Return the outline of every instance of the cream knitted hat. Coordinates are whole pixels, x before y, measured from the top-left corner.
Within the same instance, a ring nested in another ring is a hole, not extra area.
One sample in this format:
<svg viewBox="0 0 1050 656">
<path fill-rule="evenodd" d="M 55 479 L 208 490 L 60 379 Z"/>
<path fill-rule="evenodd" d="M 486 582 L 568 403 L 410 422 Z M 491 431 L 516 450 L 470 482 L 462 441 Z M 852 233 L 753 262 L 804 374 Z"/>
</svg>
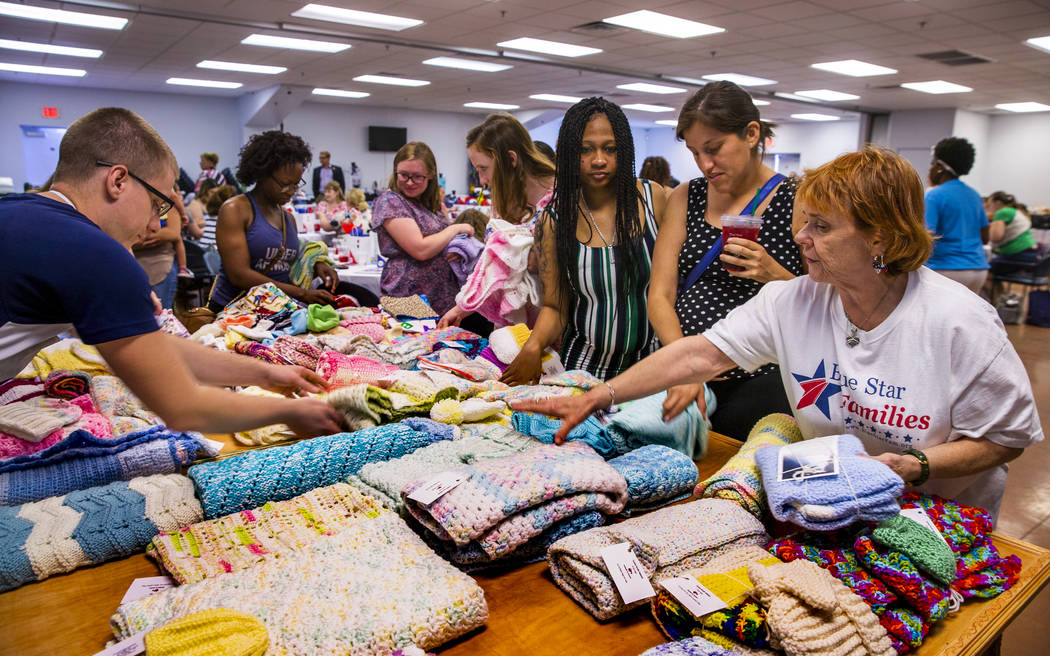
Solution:
<svg viewBox="0 0 1050 656">
<path fill-rule="evenodd" d="M 25 440 L 38 443 L 56 430 L 79 419 L 82 413 L 82 408 L 60 399 L 39 398 L 26 401 L 17 401 L 0 407 L 0 430 Z"/>
<path fill-rule="evenodd" d="M 756 563 L 748 566 L 748 575 L 754 585 L 752 596 L 767 607 L 767 625 L 770 631 L 770 642 L 776 648 L 782 649 L 790 656 L 896 656 L 886 632 L 875 615 L 863 600 L 827 571 L 807 560 L 796 560 L 788 563 L 765 566 Z"/>
</svg>

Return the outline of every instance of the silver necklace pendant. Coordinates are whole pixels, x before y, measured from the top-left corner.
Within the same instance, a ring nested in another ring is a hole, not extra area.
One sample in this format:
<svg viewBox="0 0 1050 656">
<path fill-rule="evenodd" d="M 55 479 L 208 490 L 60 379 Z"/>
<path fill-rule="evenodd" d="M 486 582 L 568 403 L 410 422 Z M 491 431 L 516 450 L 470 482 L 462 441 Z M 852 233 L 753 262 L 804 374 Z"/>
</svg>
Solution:
<svg viewBox="0 0 1050 656">
<path fill-rule="evenodd" d="M 858 330 L 859 329 L 853 328 L 851 332 L 845 339 L 845 343 L 849 348 L 853 348 L 860 344 L 860 339 L 857 334 Z"/>
</svg>

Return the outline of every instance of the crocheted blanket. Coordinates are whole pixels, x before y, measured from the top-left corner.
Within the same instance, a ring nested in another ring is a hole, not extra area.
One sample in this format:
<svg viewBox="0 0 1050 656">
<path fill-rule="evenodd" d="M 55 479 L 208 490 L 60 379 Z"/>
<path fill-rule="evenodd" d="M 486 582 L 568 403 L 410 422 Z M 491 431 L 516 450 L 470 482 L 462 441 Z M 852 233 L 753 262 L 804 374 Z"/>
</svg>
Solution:
<svg viewBox="0 0 1050 656">
<path fill-rule="evenodd" d="M 127 482 L 121 481 L 17 506 L 0 506 L 0 591 L 9 590 L 29 582 L 90 565 L 140 552 L 159 531 L 170 531 L 202 519 L 201 506 L 194 496 L 192 484 L 183 475 L 171 474 L 134 478 Z"/>
<path fill-rule="evenodd" d="M 76 431 L 66 439 L 42 451 L 0 461 L 0 505 L 11 505 L 31 502 L 117 481 L 156 474 L 177 473 L 196 456 L 201 444 L 191 434 L 169 431 L 162 425 L 147 430 L 111 439 L 100 439 L 85 431 Z"/>
<path fill-rule="evenodd" d="M 508 554 L 558 521 L 593 509 L 612 515 L 622 510 L 627 498 L 625 479 L 589 447 L 580 443 L 571 443 L 561 446 L 543 445 L 519 454 L 475 464 L 461 471 L 465 480 L 428 505 L 412 500 L 411 494 L 429 482 L 429 478 L 417 479 L 405 487 L 401 494 L 407 508 L 416 519 L 439 538 L 463 547 L 474 542 L 490 557 L 495 558 Z"/>
<path fill-rule="evenodd" d="M 303 549 L 232 573 L 169 589 L 120 607 L 110 621 L 118 639 L 156 628 L 178 617 L 210 608 L 224 608 L 248 613 L 264 623 L 269 635 L 268 656 L 304 656 L 340 654 L 385 655 L 400 647 L 415 644 L 424 649 L 432 649 L 483 625 L 489 615 L 482 590 L 473 580 L 436 555 L 393 513 L 383 512 L 372 518 L 359 516 L 337 535 L 323 538 Z"/>
<path fill-rule="evenodd" d="M 489 224 L 490 230 L 483 250 L 476 264 L 456 298 L 457 305 L 463 310 L 476 312 L 498 325 L 533 322 L 541 304 L 541 284 L 538 276 L 528 271 L 528 257 L 534 242 L 531 225 L 513 224 L 501 219 L 493 218 Z"/>
<path fill-rule="evenodd" d="M 90 385 L 92 398 L 99 412 L 109 419 L 114 435 L 121 435 L 144 430 L 163 423 L 159 416 L 147 409 L 137 397 L 119 378 L 109 375 L 97 375 L 92 377 Z"/>
<path fill-rule="evenodd" d="M 694 461 L 679 451 L 665 446 L 655 444 L 641 447 L 607 462 L 626 479 L 628 500 L 623 512 L 624 516 L 649 511 L 690 497 L 698 478 L 698 470 Z"/>
<path fill-rule="evenodd" d="M 803 437 L 794 418 L 785 414 L 772 414 L 759 420 L 751 430 L 746 440 L 739 450 L 713 475 L 698 485 L 694 494 L 706 498 L 721 498 L 730 500 L 739 504 L 755 516 L 761 518 L 766 508 L 766 502 L 755 454 L 760 449 L 770 446 L 782 446 L 786 444 L 801 441 Z"/>
<path fill-rule="evenodd" d="M 663 404 L 666 397 L 666 391 L 619 405 L 619 411 L 609 416 L 608 431 L 615 435 L 614 440 L 625 444 L 627 449 L 633 449 L 649 444 L 660 444 L 677 450 L 694 460 L 702 458 L 706 451 L 710 423 L 700 412 L 695 403 L 689 403 L 679 415 L 669 421 L 663 420 Z M 717 404 L 714 394 L 705 387 L 708 417 L 715 411 Z"/>
<path fill-rule="evenodd" d="M 843 527 L 857 521 L 881 521 L 899 514 L 898 498 L 904 487 L 904 481 L 886 465 L 867 456 L 862 443 L 855 436 L 845 434 L 832 437 L 838 441 L 838 474 L 797 480 L 778 481 L 778 454 L 783 447 L 768 447 L 757 451 L 755 455 L 772 516 L 781 521 L 788 521 L 812 530 L 831 530 Z"/>
<path fill-rule="evenodd" d="M 453 431 L 448 427 L 423 418 L 405 422 L 306 440 L 290 445 L 243 452 L 218 461 L 198 464 L 189 469 L 188 475 L 194 482 L 207 519 L 261 506 L 268 501 L 286 500 L 315 488 L 342 481 L 368 463 L 395 458 L 442 439 L 450 439 Z"/>
<path fill-rule="evenodd" d="M 465 468 L 466 464 L 503 457 L 522 452 L 539 445 L 538 441 L 508 428 L 497 425 L 489 425 L 477 434 L 465 435 L 459 440 L 435 443 L 388 462 L 377 462 L 364 465 L 355 475 L 348 478 L 347 482 L 359 490 L 377 498 L 385 506 L 407 516 L 408 512 L 402 500 L 401 492 L 407 485 L 416 480 L 429 477 L 444 471 Z"/>
<path fill-rule="evenodd" d="M 694 636 L 683 640 L 661 644 L 647 650 L 639 656 L 738 656 L 740 652 L 733 649 L 728 649 L 711 642 L 703 637 Z"/>
<path fill-rule="evenodd" d="M 757 519 L 732 502 L 718 499 L 704 499 L 693 502 L 672 506 L 613 525 L 589 530 L 565 538 L 552 545 L 548 553 L 549 566 L 555 582 L 578 603 L 599 620 L 608 619 L 644 602 L 638 601 L 626 606 L 620 597 L 601 557 L 601 552 L 605 547 L 626 542 L 637 557 L 646 575 L 653 581 L 683 574 L 730 550 L 747 545 L 763 545 L 768 538 L 762 525 Z"/>
<path fill-rule="evenodd" d="M 288 500 L 267 503 L 260 507 L 189 525 L 158 534 L 147 547 L 147 554 L 152 557 L 180 583 L 192 583 L 223 574 L 243 570 L 260 563 L 300 551 L 324 537 L 338 534 L 362 516 L 376 517 L 382 508 L 378 502 L 343 483 L 318 488 Z"/>
</svg>

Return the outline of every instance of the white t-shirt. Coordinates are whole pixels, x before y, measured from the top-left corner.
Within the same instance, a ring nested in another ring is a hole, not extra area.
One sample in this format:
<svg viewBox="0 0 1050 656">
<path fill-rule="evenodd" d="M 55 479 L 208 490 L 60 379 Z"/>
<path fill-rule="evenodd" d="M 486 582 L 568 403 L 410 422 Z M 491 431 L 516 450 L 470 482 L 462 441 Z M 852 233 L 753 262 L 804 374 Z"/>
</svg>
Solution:
<svg viewBox="0 0 1050 656">
<path fill-rule="evenodd" d="M 888 318 L 870 332 L 859 331 L 860 344 L 853 348 L 846 346 L 847 320 L 835 287 L 818 283 L 805 276 L 786 282 L 768 282 L 757 296 L 732 311 L 703 335 L 741 367 L 750 371 L 768 362 L 777 362 L 796 419 L 806 438 L 845 433 L 857 435 L 870 454 L 925 448 L 964 437 L 988 439 L 1005 447 L 1024 448 L 1044 438 L 1027 374 L 993 307 L 959 284 L 924 267 L 909 274 L 904 297 Z M 1007 467 L 1003 466 L 971 476 L 929 481 L 921 489 L 988 510 L 995 517 L 1004 490 Z"/>
</svg>

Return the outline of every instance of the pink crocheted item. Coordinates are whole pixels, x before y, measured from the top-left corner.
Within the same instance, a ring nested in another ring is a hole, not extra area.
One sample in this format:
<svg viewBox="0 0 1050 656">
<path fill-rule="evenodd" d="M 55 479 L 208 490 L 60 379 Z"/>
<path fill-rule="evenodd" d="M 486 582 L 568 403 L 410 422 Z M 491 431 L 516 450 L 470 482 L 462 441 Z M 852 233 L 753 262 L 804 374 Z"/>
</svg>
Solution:
<svg viewBox="0 0 1050 656">
<path fill-rule="evenodd" d="M 73 423 L 56 430 L 49 434 L 42 440 L 36 443 L 21 439 L 8 433 L 0 432 L 0 460 L 39 452 L 63 440 L 76 430 L 85 430 L 100 438 L 109 439 L 113 437 L 112 430 L 109 420 L 97 410 L 89 394 L 84 394 L 69 401 L 69 403 L 78 406 L 82 411 L 81 417 Z"/>
<path fill-rule="evenodd" d="M 489 224 L 492 229 L 477 263 L 456 298 L 459 309 L 477 312 L 499 326 L 521 323 L 533 324 L 536 318 L 541 301 L 539 280 L 537 276 L 528 272 L 528 257 L 534 243 L 531 227 L 525 224 L 515 225 L 500 219 L 492 219 Z"/>
<path fill-rule="evenodd" d="M 316 370 L 318 374 L 322 376 L 332 389 L 336 389 L 357 384 L 367 384 L 379 386 L 379 379 L 399 370 L 398 367 L 360 356 L 348 356 L 335 351 L 325 351 L 320 356 Z"/>
<path fill-rule="evenodd" d="M 298 365 L 312 370 L 316 369 L 318 361 L 322 353 L 321 349 L 297 337 L 283 335 L 277 338 L 271 348 L 280 356 L 292 364 Z"/>
<path fill-rule="evenodd" d="M 4 405 L 18 401 L 25 401 L 37 397 L 45 395 L 45 385 L 40 379 L 11 379 L 0 384 L 0 405 Z"/>
<path fill-rule="evenodd" d="M 380 342 L 384 339 L 386 332 L 381 323 L 376 322 L 358 323 L 349 323 L 343 322 L 340 325 L 347 329 L 350 334 L 355 335 L 363 335 L 368 337 L 375 342 Z"/>
</svg>

